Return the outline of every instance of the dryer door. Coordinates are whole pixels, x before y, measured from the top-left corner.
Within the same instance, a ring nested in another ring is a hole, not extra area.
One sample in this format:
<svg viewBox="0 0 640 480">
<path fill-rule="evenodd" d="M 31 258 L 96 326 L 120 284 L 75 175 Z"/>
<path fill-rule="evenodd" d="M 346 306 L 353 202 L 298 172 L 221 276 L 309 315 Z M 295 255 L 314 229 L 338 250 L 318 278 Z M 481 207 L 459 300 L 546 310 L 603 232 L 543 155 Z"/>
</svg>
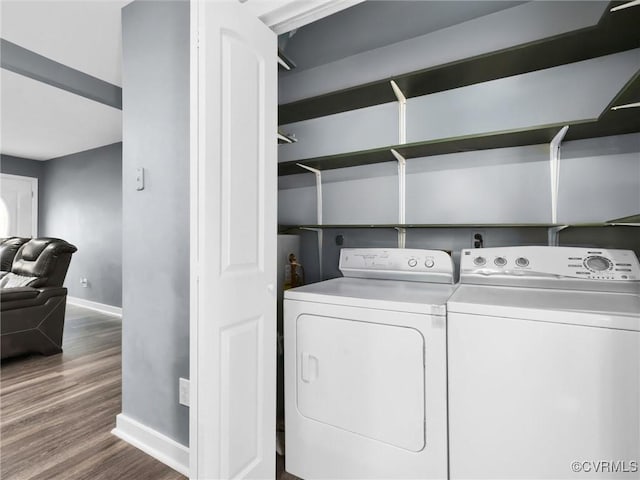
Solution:
<svg viewBox="0 0 640 480">
<path fill-rule="evenodd" d="M 297 362 L 296 389 L 298 410 L 304 416 L 323 423 L 407 450 L 417 452 L 425 447 L 425 345 L 423 336 L 418 330 L 408 327 L 358 321 L 307 314 L 297 317 Z"/>
</svg>

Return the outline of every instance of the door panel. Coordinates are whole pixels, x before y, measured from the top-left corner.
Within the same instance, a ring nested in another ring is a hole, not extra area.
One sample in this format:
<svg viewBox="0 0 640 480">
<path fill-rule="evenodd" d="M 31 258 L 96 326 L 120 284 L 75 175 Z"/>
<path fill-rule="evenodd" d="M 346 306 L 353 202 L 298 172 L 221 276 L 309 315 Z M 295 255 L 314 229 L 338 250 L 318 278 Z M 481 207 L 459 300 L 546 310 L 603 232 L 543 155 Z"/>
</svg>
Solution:
<svg viewBox="0 0 640 480">
<path fill-rule="evenodd" d="M 221 436 L 225 440 L 222 444 L 222 478 L 242 478 L 244 473 L 252 470 L 261 459 L 262 416 L 260 410 L 262 387 L 260 380 L 263 374 L 260 359 L 262 348 L 260 343 L 263 317 L 256 317 L 223 329 L 221 333 L 221 364 L 225 366 L 222 372 L 222 394 L 221 403 L 222 421 Z"/>
<path fill-rule="evenodd" d="M 264 61 L 250 43 L 228 32 L 222 31 L 222 86 L 221 84 L 223 130 L 222 141 L 222 197 L 228 199 L 222 215 L 225 228 L 223 239 L 224 265 L 225 269 L 241 266 L 257 271 L 263 269 L 260 245 L 264 229 L 262 205 L 258 200 L 263 193 L 261 183 L 264 176 L 264 123 L 261 117 L 264 101 Z"/>
<path fill-rule="evenodd" d="M 275 474 L 276 322 L 275 284 L 276 280 L 277 140 L 276 35 L 236 1 L 192 2 L 192 24 L 197 31 L 199 46 L 194 61 L 197 65 L 197 80 L 192 85 L 192 109 L 197 110 L 197 137 L 192 144 L 195 158 L 192 162 L 192 188 L 198 192 L 193 215 L 197 215 L 192 261 L 198 273 L 192 301 L 196 323 L 192 323 L 192 365 L 191 444 L 191 477 L 201 479 L 234 478 L 273 478 Z"/>
</svg>

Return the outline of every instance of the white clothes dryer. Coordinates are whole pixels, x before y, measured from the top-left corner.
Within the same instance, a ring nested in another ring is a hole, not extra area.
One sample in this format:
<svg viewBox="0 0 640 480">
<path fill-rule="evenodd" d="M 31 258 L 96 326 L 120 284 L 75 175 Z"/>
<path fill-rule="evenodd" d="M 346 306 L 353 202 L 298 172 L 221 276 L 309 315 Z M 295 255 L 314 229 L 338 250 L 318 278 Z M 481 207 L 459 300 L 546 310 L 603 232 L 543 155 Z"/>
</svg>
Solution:
<svg viewBox="0 0 640 480">
<path fill-rule="evenodd" d="M 448 302 L 448 374 L 450 479 L 574 479 L 578 477 L 640 479 L 640 265 L 632 251 L 563 247 L 506 247 L 462 250 L 460 285 Z"/>
<path fill-rule="evenodd" d="M 449 255 L 441 251 L 405 249 L 342 249 L 339 261 L 343 277 L 285 291 L 284 301 L 285 373 L 286 471 L 305 479 L 445 479 L 447 475 L 446 374 L 446 301 L 453 291 L 453 265 Z"/>
</svg>

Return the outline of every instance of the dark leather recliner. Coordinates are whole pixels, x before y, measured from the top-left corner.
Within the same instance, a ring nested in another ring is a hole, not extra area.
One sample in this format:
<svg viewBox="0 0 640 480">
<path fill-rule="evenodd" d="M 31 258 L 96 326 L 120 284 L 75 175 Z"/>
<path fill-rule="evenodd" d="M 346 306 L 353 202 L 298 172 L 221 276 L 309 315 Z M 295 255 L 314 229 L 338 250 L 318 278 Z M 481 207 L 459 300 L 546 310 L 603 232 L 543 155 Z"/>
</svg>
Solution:
<svg viewBox="0 0 640 480">
<path fill-rule="evenodd" d="M 29 238 L 17 237 L 10 237 L 6 238 L 0 239 L 0 279 L 6 275 L 10 271 L 14 259 L 20 247 L 29 240 Z"/>
<path fill-rule="evenodd" d="M 67 289 L 62 286 L 73 254 L 77 248 L 63 240 L 52 238 L 27 239 L 17 250 L 9 271 L 0 280 L 0 284 L 9 286 L 0 288 L 1 332 L 0 354 L 2 359 L 28 353 L 39 353 L 47 356 L 62 352 L 62 338 L 66 305 Z M 12 239 L 4 239 L 0 244 L 2 248 L 2 267 L 5 268 L 5 253 L 8 249 L 6 241 Z M 18 282 L 25 286 L 10 286 Z M 10 245 L 15 245 L 18 240 L 14 240 Z"/>
</svg>

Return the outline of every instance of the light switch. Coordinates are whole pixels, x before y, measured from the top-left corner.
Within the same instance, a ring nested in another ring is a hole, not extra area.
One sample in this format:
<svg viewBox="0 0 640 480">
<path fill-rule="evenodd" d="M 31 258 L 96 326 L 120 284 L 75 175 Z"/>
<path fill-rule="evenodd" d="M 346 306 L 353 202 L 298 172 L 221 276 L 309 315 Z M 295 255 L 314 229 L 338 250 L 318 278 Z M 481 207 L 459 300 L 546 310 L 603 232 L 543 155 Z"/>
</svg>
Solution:
<svg viewBox="0 0 640 480">
<path fill-rule="evenodd" d="M 179 403 L 185 406 L 190 406 L 190 383 L 189 379 L 179 378 Z"/>
<path fill-rule="evenodd" d="M 136 190 L 140 191 L 144 189 L 144 168 L 137 168 L 136 173 Z"/>
</svg>

